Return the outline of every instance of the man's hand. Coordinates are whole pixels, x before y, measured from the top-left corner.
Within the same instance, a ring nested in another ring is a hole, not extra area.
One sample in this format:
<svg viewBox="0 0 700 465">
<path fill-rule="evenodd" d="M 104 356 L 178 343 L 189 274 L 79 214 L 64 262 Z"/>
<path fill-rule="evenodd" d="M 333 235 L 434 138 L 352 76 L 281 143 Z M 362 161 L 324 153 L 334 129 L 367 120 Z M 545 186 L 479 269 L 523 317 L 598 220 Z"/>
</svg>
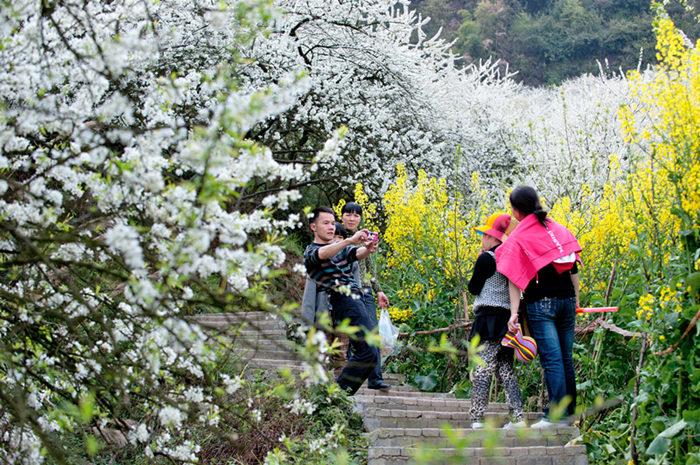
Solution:
<svg viewBox="0 0 700 465">
<path fill-rule="evenodd" d="M 361 229 L 363 230 L 359 230 L 349 238 L 350 242 L 354 244 L 363 244 L 367 242 L 368 240 L 368 234 L 369 230 L 365 229 Z"/>
<path fill-rule="evenodd" d="M 377 298 L 379 307 L 383 309 L 389 307 L 389 302 L 388 298 L 385 293 L 381 291 L 377 293 Z"/>
</svg>

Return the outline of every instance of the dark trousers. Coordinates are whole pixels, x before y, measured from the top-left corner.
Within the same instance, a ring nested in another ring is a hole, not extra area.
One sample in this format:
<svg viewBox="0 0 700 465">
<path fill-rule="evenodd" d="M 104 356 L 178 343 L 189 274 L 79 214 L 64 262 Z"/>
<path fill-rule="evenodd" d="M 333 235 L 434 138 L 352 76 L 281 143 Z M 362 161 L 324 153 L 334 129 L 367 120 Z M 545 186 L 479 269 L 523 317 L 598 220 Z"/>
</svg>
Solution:
<svg viewBox="0 0 700 465">
<path fill-rule="evenodd" d="M 336 292 L 330 292 L 331 314 L 334 324 L 338 324 L 347 318 L 352 326 L 357 326 L 361 328 L 355 335 L 351 337 L 349 342 L 351 353 L 345 366 L 336 380 L 339 386 L 351 394 L 355 393 L 374 370 L 377 363 L 377 353 L 365 340 L 365 328 L 369 328 L 371 324 L 361 295 L 355 294 L 349 296 Z"/>
<path fill-rule="evenodd" d="M 376 314 L 376 305 L 373 293 L 370 287 L 363 289 L 362 300 L 365 306 L 371 326 L 367 328 L 369 331 L 373 330 L 378 326 L 378 322 Z M 381 356 L 381 351 L 380 347 L 370 346 L 375 352 L 377 363 L 374 369 L 370 374 L 368 378 L 368 386 L 370 387 L 379 385 L 383 382 Z M 351 349 L 349 346 L 348 351 L 348 358 L 351 354 Z"/>
</svg>

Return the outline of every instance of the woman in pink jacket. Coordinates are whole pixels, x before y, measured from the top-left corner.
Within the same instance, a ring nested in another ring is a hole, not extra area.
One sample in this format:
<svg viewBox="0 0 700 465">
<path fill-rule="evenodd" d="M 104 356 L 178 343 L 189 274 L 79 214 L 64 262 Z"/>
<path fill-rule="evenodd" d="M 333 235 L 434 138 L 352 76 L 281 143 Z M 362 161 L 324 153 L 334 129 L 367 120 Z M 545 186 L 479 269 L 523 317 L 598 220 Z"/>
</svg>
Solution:
<svg viewBox="0 0 700 465">
<path fill-rule="evenodd" d="M 563 415 L 574 415 L 576 405 L 576 382 L 572 355 L 576 309 L 578 305 L 579 282 L 578 269 L 580 246 L 574 235 L 561 225 L 548 218 L 540 203 L 537 193 L 531 186 L 519 186 L 511 193 L 510 200 L 513 216 L 520 222 L 507 241 L 496 250 L 497 271 L 509 278 L 511 314 L 508 324 L 510 331 L 517 331 L 518 312 L 521 295 L 526 305 L 528 322 L 531 332 L 537 343 L 540 361 L 544 371 L 550 406 L 561 406 Z M 538 428 L 553 426 L 550 408 L 545 408 L 545 418 L 531 427 Z"/>
</svg>

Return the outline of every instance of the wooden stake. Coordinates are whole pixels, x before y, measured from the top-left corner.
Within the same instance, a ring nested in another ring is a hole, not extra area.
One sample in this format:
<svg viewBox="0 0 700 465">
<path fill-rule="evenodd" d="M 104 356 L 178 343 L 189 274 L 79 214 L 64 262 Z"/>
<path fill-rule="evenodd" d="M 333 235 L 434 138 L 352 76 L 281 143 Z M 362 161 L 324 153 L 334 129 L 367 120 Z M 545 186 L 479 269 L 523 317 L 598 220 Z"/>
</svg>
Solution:
<svg viewBox="0 0 700 465">
<path fill-rule="evenodd" d="M 638 364 L 636 370 L 636 378 L 633 394 L 633 404 L 631 413 L 630 434 L 630 454 L 633 465 L 638 465 L 639 455 L 636 446 L 635 438 L 636 430 L 636 423 L 637 417 L 639 388 L 641 380 L 641 370 L 645 359 L 645 355 L 648 347 L 648 335 L 644 332 L 642 340 L 642 345 L 640 351 Z"/>
</svg>

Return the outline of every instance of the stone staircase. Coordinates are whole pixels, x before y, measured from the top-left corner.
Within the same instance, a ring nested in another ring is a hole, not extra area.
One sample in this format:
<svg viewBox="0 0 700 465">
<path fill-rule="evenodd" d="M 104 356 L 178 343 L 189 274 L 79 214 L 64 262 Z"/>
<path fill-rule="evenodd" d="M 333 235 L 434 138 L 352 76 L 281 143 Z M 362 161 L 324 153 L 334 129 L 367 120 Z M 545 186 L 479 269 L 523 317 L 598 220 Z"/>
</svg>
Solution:
<svg viewBox="0 0 700 465">
<path fill-rule="evenodd" d="M 578 429 L 570 426 L 561 426 L 544 430 L 526 429 L 516 430 L 499 429 L 507 420 L 508 409 L 505 404 L 490 404 L 486 414 L 487 423 L 493 427 L 482 430 L 471 430 L 472 419 L 469 414 L 469 401 L 456 399 L 453 394 L 421 392 L 406 383 L 401 375 L 385 374 L 385 380 L 393 386 L 388 392 L 367 389 L 366 384 L 354 396 L 357 411 L 362 415 L 369 440 L 368 465 L 406 465 L 415 463 L 489 465 L 505 464 L 512 465 L 588 465 L 585 446 L 569 444 L 579 435 Z M 247 312 L 233 315 L 227 314 L 200 315 L 194 318 L 200 325 L 226 334 L 235 340 L 238 354 L 254 368 L 301 370 L 301 361 L 296 355 L 293 343 L 286 338 L 286 326 L 283 320 L 262 312 Z M 541 418 L 542 413 L 526 413 L 526 420 L 531 423 Z"/>
</svg>

